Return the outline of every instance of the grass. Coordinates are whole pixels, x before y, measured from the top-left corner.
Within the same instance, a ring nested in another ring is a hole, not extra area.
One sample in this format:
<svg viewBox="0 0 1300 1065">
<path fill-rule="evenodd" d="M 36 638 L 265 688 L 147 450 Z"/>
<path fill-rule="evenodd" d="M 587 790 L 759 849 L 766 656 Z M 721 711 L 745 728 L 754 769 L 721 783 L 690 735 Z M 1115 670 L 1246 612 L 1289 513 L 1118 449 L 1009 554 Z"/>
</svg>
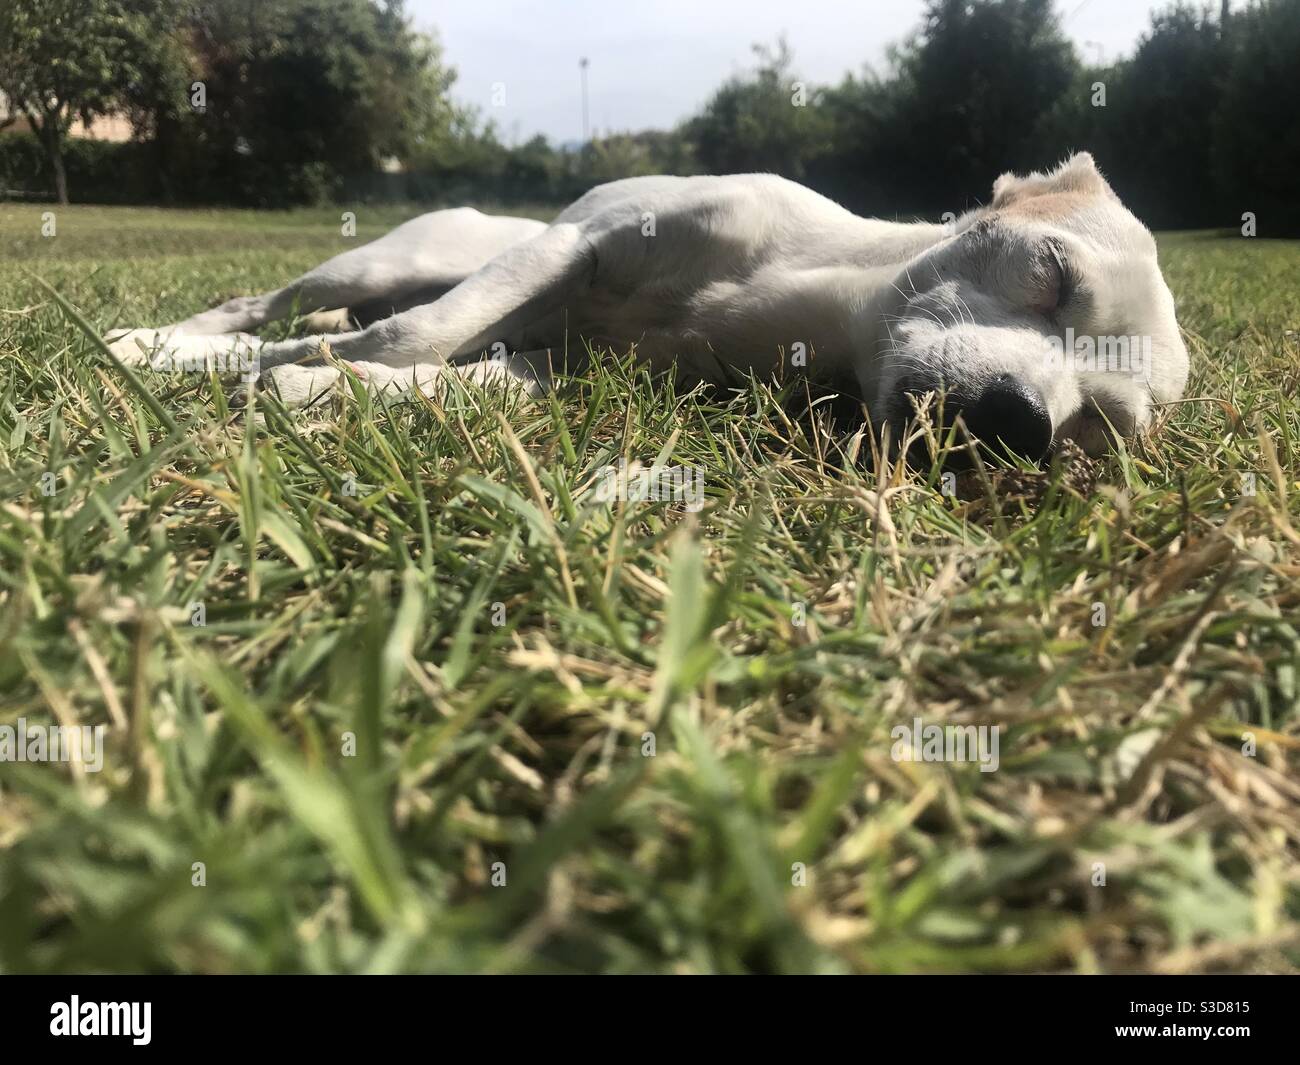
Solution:
<svg viewBox="0 0 1300 1065">
<path fill-rule="evenodd" d="M 108 725 L 104 768 L 0 761 L 0 969 L 7 971 L 598 971 L 602 972 L 1283 971 L 1300 970 L 1300 430 L 1295 245 L 1197 233 L 1162 237 L 1162 253 L 1193 351 L 1193 385 L 1160 433 L 1080 472 L 1060 465 L 1046 477 L 994 473 L 954 499 L 936 492 L 936 477 L 842 461 L 846 439 L 762 386 L 719 397 L 685 393 L 615 360 L 544 404 L 468 393 L 401 408 L 355 394 L 326 416 L 239 417 L 215 377 L 145 375 L 138 393 L 32 279 L 42 275 L 98 329 L 173 320 L 231 294 L 272 287 L 344 246 L 337 211 L 273 214 L 63 208 L 55 238 L 39 237 L 41 207 L 0 207 L 0 723 Z M 890 729 L 914 720 L 1000 725 L 1001 768 L 893 760 Z M 621 457 L 702 470 L 706 505 L 596 500 L 598 472 Z M 381 234 L 399 214 L 362 211 L 357 239 Z"/>
</svg>

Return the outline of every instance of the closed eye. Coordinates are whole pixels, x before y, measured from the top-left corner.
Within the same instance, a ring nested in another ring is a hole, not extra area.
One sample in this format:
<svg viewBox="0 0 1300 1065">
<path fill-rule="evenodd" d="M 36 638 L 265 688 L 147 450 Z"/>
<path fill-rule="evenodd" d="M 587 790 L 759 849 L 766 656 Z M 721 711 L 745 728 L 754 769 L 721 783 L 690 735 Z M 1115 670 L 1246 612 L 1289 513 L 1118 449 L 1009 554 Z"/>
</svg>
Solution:
<svg viewBox="0 0 1300 1065">
<path fill-rule="evenodd" d="M 1070 305 L 1074 298 L 1077 290 L 1077 279 L 1068 262 L 1060 245 L 1053 241 L 1049 243 L 1049 254 L 1056 276 L 1056 297 L 1053 310 Z"/>
<path fill-rule="evenodd" d="M 1072 266 L 1061 243 L 1050 239 L 1043 242 L 1038 255 L 1037 275 L 1035 288 L 1038 294 L 1034 304 L 1034 310 L 1054 320 L 1056 313 L 1079 302 L 1080 294 L 1079 274 Z"/>
<path fill-rule="evenodd" d="M 1065 265 L 1059 249 L 1050 241 L 1044 241 L 1034 252 L 1032 269 L 1028 278 L 1029 304 L 1034 311 L 1050 318 L 1061 304 L 1067 285 Z"/>
</svg>

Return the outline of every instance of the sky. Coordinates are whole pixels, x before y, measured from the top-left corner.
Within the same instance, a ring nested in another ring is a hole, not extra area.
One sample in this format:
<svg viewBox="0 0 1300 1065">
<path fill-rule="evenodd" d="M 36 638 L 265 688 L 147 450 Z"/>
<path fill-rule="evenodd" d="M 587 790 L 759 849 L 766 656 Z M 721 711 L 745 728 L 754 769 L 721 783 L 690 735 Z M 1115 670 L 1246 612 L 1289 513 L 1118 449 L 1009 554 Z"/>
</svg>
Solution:
<svg viewBox="0 0 1300 1065">
<path fill-rule="evenodd" d="M 753 67 L 752 43 L 772 43 L 784 32 L 793 50 L 795 71 L 813 83 L 833 83 L 867 65 L 883 70 L 886 46 L 907 36 L 919 23 L 924 0 L 406 0 L 417 29 L 438 32 L 447 62 L 459 72 L 453 95 L 480 108 L 485 117 L 494 118 L 503 138 L 514 144 L 541 132 L 558 144 L 582 139 L 580 57 L 587 57 L 592 132 L 669 128 L 696 111 L 723 80 Z M 1107 61 L 1131 52 L 1153 9 L 1167 7 L 1169 0 L 1056 0 L 1067 33 L 1087 58 Z"/>
</svg>

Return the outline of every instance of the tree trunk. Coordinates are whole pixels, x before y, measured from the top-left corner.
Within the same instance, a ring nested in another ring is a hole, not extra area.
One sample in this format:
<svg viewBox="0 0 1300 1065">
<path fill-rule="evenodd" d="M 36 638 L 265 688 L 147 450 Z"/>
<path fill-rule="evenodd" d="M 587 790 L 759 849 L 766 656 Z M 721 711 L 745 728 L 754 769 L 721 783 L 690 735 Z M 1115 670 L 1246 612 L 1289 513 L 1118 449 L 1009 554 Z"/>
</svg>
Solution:
<svg viewBox="0 0 1300 1065">
<path fill-rule="evenodd" d="M 47 150 L 50 155 L 55 196 L 58 204 L 66 206 L 69 202 L 67 179 L 61 148 L 56 136 L 54 143 Z"/>
<path fill-rule="evenodd" d="M 57 203 L 66 206 L 69 202 L 66 171 L 62 151 L 63 130 L 56 115 L 47 115 L 39 123 L 34 115 L 29 115 L 29 121 L 44 149 L 50 167 L 52 188 Z"/>
<path fill-rule="evenodd" d="M 155 160 L 154 171 L 158 194 L 164 204 L 173 204 L 176 200 L 171 168 L 177 124 L 169 115 L 159 114 L 155 119 L 153 142 L 152 146 Z"/>
</svg>

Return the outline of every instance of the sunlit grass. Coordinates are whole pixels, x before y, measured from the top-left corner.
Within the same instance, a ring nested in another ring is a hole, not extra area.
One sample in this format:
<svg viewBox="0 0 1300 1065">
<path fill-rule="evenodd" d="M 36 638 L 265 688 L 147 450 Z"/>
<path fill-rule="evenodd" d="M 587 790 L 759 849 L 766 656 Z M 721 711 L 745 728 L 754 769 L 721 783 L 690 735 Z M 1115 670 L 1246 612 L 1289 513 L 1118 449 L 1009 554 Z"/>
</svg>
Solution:
<svg viewBox="0 0 1300 1065">
<path fill-rule="evenodd" d="M 705 971 L 1294 970 L 1300 957 L 1300 724 L 1300 423 L 1296 245 L 1190 233 L 1162 239 L 1162 254 L 1194 352 L 1194 383 L 1159 435 L 1088 469 L 1035 478 L 998 474 L 951 499 L 935 491 L 934 478 L 844 458 L 859 442 L 761 386 L 719 396 L 685 392 L 614 359 L 546 403 L 469 392 L 398 407 L 360 394 L 310 416 L 260 404 L 260 420 L 230 410 L 227 381 L 144 374 L 162 413 L 135 394 L 26 272 L 45 278 L 98 329 L 172 321 L 229 295 L 272 287 L 346 246 L 337 211 L 262 213 L 60 209 L 55 238 L 40 237 L 40 207 L 0 207 L 0 722 L 108 725 L 104 771 L 0 761 L 0 967 L 8 971 Z M 1000 770 L 892 760 L 890 728 L 917 719 L 1002 726 Z M 599 502 L 600 471 L 619 459 L 702 470 L 706 501 L 697 515 L 672 502 Z M 386 231 L 404 212 L 358 210 L 358 241 Z"/>
</svg>

